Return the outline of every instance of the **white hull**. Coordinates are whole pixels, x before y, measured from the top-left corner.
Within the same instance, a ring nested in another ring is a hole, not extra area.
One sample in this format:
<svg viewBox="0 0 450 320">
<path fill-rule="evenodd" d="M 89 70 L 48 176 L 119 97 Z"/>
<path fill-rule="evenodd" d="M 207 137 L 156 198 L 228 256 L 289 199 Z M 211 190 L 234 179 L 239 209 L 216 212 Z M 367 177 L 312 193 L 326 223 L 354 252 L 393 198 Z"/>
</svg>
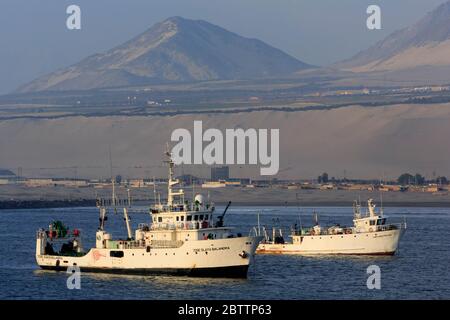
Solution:
<svg viewBox="0 0 450 320">
<path fill-rule="evenodd" d="M 233 238 L 208 240 L 186 241 L 178 248 L 160 248 L 150 247 L 149 251 L 145 248 L 118 249 L 96 248 L 90 249 L 85 255 L 80 257 L 36 254 L 36 259 L 39 266 L 44 269 L 65 270 L 70 266 L 77 265 L 82 271 L 94 272 L 147 274 L 156 273 L 179 274 L 204 276 L 245 277 L 249 265 L 253 260 L 256 248 L 261 238 L 257 237 L 239 237 Z M 110 257 L 111 251 L 123 251 L 123 257 Z M 242 255 L 243 251 L 247 255 Z"/>
<path fill-rule="evenodd" d="M 293 243 L 281 244 L 269 244 L 261 243 L 258 247 L 256 253 L 262 253 L 285 254 L 312 255 L 393 255 L 397 250 L 399 241 L 403 232 L 401 228 L 396 230 L 392 230 L 372 232 L 348 234 L 324 235 L 315 235 L 293 236 Z"/>
</svg>

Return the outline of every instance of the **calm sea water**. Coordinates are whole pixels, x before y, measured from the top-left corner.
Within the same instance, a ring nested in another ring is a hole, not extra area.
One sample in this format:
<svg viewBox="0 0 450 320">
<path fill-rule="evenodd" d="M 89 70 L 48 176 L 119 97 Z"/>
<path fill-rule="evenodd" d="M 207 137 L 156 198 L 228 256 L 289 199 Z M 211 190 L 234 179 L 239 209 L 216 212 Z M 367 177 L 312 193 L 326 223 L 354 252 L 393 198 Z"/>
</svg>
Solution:
<svg viewBox="0 0 450 320">
<path fill-rule="evenodd" d="M 399 254 L 392 257 L 313 257 L 258 255 L 255 263 L 249 271 L 248 279 L 244 280 L 157 276 L 129 276 L 90 274 L 82 274 L 81 290 L 69 290 L 66 286 L 67 274 L 63 272 L 42 271 L 35 265 L 35 231 L 56 219 L 62 220 L 71 228 L 78 227 L 83 230 L 85 249 L 93 245 L 98 221 L 98 212 L 96 208 L 13 210 L 0 211 L 0 299 L 7 299 L 450 299 L 450 208 L 385 208 L 385 214 L 399 223 L 405 217 L 408 223 L 408 229 L 400 244 Z M 301 219 L 303 225 L 310 225 L 312 221 L 312 208 L 260 207 L 234 207 L 227 212 L 226 223 L 237 227 L 237 231 L 246 235 L 257 222 L 256 215 L 260 213 L 261 224 L 278 226 L 288 228 Z M 351 224 L 351 208 L 316 207 L 321 224 L 333 223 Z M 381 290 L 367 290 L 367 267 L 374 264 L 381 268 Z M 111 215 L 106 228 L 116 237 L 125 236 L 126 232 L 121 215 Z M 144 208 L 138 208 L 141 213 L 132 214 L 133 227 L 142 222 L 147 222 L 149 218 Z M 222 212 L 223 208 L 218 208 L 217 212 Z"/>
</svg>

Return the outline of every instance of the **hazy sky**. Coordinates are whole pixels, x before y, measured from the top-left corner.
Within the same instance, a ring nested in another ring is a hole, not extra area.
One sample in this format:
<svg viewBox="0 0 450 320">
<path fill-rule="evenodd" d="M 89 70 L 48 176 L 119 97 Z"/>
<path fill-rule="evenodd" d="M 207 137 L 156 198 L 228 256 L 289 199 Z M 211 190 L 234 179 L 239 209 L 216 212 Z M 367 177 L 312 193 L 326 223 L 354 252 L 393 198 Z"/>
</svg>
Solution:
<svg viewBox="0 0 450 320">
<path fill-rule="evenodd" d="M 10 92 L 20 85 L 42 75 L 76 62 L 85 56 L 104 51 L 129 39 L 142 32 L 157 22 L 176 15 L 188 18 L 203 19 L 244 36 L 258 38 L 310 64 L 325 65 L 348 57 L 367 47 L 396 29 L 410 25 L 445 0 L 180 0 L 0 0 L 0 93 Z M 369 31 L 366 27 L 366 7 L 371 4 L 378 4 L 382 10 L 382 30 Z M 66 7 L 71 4 L 80 5 L 82 12 L 82 30 L 70 31 L 66 28 Z"/>
</svg>

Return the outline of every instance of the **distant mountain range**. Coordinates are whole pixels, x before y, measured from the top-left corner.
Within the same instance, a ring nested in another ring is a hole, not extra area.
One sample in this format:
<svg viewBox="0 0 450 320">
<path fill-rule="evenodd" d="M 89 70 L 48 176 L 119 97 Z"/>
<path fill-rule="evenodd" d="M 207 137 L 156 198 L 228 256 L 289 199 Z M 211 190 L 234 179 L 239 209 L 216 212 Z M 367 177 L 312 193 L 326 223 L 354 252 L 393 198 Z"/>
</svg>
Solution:
<svg viewBox="0 0 450 320">
<path fill-rule="evenodd" d="M 173 17 L 156 24 L 146 31 L 133 39 L 104 53 L 92 55 L 71 66 L 39 78 L 21 87 L 16 91 L 21 92 L 76 90 L 84 90 L 113 87 L 125 87 L 154 84 L 217 80 L 234 80 L 272 78 L 280 78 L 293 75 L 306 74 L 302 71 L 309 68 L 314 75 L 331 69 L 311 66 L 259 40 L 246 38 L 202 20 L 191 20 L 179 17 Z M 384 72 L 394 79 L 398 76 L 399 82 L 421 78 L 428 79 L 432 82 L 450 82 L 450 0 L 429 13 L 416 24 L 393 33 L 378 43 L 348 59 L 333 65 L 331 71 L 336 76 L 336 69 L 358 73 Z"/>
<path fill-rule="evenodd" d="M 410 69 L 428 67 L 450 67 L 450 0 L 435 9 L 414 25 L 395 32 L 366 50 L 362 51 L 351 58 L 335 65 L 336 68 L 357 72 L 384 71 L 390 71 Z"/>
<path fill-rule="evenodd" d="M 245 38 L 222 28 L 202 20 L 191 20 L 179 17 L 172 17 L 155 25 L 135 38 L 102 54 L 96 54 L 86 58 L 79 63 L 37 79 L 19 88 L 18 92 L 24 92 L 54 90 L 79 90 L 110 87 L 130 86 L 157 83 L 167 83 L 212 80 L 231 80 L 265 78 L 285 76 L 304 69 L 311 68 L 311 66 L 294 58 L 280 50 L 270 46 L 260 40 Z"/>
</svg>

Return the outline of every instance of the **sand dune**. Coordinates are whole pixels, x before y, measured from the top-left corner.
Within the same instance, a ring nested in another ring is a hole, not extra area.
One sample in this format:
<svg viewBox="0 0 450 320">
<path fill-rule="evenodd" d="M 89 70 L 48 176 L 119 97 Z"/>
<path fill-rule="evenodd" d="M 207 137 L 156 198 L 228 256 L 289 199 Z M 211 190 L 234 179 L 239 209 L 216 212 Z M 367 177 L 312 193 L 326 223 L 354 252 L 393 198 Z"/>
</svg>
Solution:
<svg viewBox="0 0 450 320">
<path fill-rule="evenodd" d="M 342 177 L 345 169 L 347 177 L 378 178 L 383 175 L 387 178 L 393 178 L 405 171 L 422 173 L 431 178 L 433 173 L 450 176 L 450 150 L 447 145 L 450 134 L 450 103 L 429 105 L 398 105 L 372 108 L 356 106 L 324 111 L 270 112 L 266 111 L 217 115 L 183 115 L 167 117 L 73 117 L 50 120 L 14 120 L 0 122 L 0 167 L 11 168 L 22 166 L 24 175 L 74 175 L 92 177 L 105 177 L 109 175 L 108 145 L 112 145 L 114 171 L 125 176 L 164 176 L 166 171 L 161 165 L 163 148 L 175 128 L 185 128 L 192 131 L 194 120 L 202 120 L 204 128 L 280 128 L 280 171 L 277 178 L 312 178 L 326 170 L 331 176 Z M 231 171 L 232 175 L 258 176 L 259 166 L 234 166 Z M 184 166 L 183 172 L 209 177 L 209 168 Z M 38 169 L 66 167 L 59 169 Z M 71 168 L 77 166 L 77 171 Z"/>
<path fill-rule="evenodd" d="M 437 67 L 450 65 L 450 40 L 438 43 L 432 43 L 418 47 L 411 47 L 396 55 L 384 60 L 379 60 L 373 61 L 365 65 L 344 69 L 354 72 L 364 72 L 393 70 L 408 69 L 414 68 L 418 66 L 433 66 Z"/>
</svg>

